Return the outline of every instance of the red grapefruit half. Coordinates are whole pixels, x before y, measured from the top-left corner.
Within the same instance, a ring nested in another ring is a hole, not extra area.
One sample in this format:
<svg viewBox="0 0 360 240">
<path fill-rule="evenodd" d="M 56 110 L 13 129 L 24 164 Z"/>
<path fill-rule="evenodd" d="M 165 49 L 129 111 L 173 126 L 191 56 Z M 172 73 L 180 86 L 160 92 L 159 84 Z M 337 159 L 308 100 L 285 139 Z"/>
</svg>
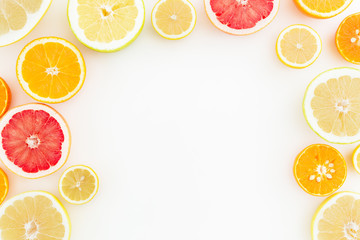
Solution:
<svg viewBox="0 0 360 240">
<path fill-rule="evenodd" d="M 1 141 L 0 154 L 0 158 L 9 169 L 18 175 L 27 178 L 40 178 L 52 174 L 63 166 L 67 160 L 70 149 L 71 138 L 69 129 L 67 124 L 61 115 L 51 107 L 43 104 L 34 103 L 24 105 L 14 108 L 6 113 L 0 122 L 0 137 Z"/>
<path fill-rule="evenodd" d="M 279 0 L 204 0 L 207 14 L 214 26 L 226 33 L 234 35 L 246 35 L 254 33 L 266 27 L 275 17 L 279 8 Z"/>
</svg>

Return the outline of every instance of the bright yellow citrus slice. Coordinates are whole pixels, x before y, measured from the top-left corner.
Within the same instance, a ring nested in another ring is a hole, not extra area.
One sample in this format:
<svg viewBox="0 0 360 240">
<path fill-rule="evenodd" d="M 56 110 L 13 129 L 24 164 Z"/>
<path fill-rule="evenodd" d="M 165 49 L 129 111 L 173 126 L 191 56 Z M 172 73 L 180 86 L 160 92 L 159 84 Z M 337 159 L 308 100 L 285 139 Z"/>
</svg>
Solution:
<svg viewBox="0 0 360 240">
<path fill-rule="evenodd" d="M 341 192 L 336 194 L 335 194 L 324 201 L 317 210 L 313 217 L 312 226 L 312 240 L 358 240 L 360 236 L 360 194 L 352 192 Z"/>
<path fill-rule="evenodd" d="M 0 77 L 0 117 L 4 115 L 8 109 L 10 105 L 11 99 L 11 93 L 10 89 L 5 81 Z"/>
<path fill-rule="evenodd" d="M 9 188 L 9 184 L 7 176 L 4 171 L 0 168 L 0 206 L 5 199 L 7 195 Z"/>
<path fill-rule="evenodd" d="M 0 47 L 5 46 L 11 44 L 20 40 L 30 33 L 36 26 L 44 16 L 51 4 L 52 0 L 2 0 L 0 3 Z"/>
<path fill-rule="evenodd" d="M 86 166 L 80 165 L 76 165 L 78 166 L 73 166 L 67 169 L 62 175 L 59 182 L 59 190 L 62 197 L 68 202 L 72 204 L 76 204 L 78 205 L 87 203 L 92 200 L 95 196 L 98 190 L 99 186 L 99 182 L 98 177 L 94 171 L 90 168 Z"/>
<path fill-rule="evenodd" d="M 354 151 L 352 156 L 353 164 L 354 167 L 356 171 L 360 174 L 360 144 Z"/>
<path fill-rule="evenodd" d="M 34 40 L 26 46 L 21 52 L 18 58 L 16 67 L 18 79 L 21 86 L 28 95 L 38 101 L 46 103 L 58 103 L 63 102 L 73 97 L 82 87 L 85 79 L 85 62 L 79 50 L 72 44 L 64 39 L 53 37 L 47 37 Z"/>
<path fill-rule="evenodd" d="M 313 17 L 320 18 L 330 18 L 335 16 L 341 13 L 342 12 L 351 4 L 352 0 L 294 0 L 298 7 L 305 13 Z"/>
<path fill-rule="evenodd" d="M 0 232 L 1 240 L 69 240 L 71 228 L 69 217 L 65 209 L 59 201 L 54 196 L 49 193 L 41 191 L 34 191 L 32 192 L 25 192 L 10 199 L 3 204 L 0 208 Z"/>
<path fill-rule="evenodd" d="M 154 28 L 159 35 L 167 39 L 173 40 L 177 40 L 185 37 L 189 35 L 193 30 L 195 26 L 196 22 L 196 11 L 192 4 L 187 0 L 160 0 L 155 6 L 152 12 L 152 24 Z"/>
<path fill-rule="evenodd" d="M 81 43 L 94 50 L 102 52 L 113 52 L 124 48 L 131 44 L 139 35 L 142 31 L 145 19 L 145 9 L 143 0 L 69 0 L 68 9 L 68 17 L 72 31 Z"/>
<path fill-rule="evenodd" d="M 277 40 L 276 48 L 277 54 L 280 60 L 286 65 L 295 68 L 304 68 L 312 64 L 319 57 L 322 47 L 322 43 L 320 37 L 315 30 L 307 26 L 297 24 L 299 25 L 293 25 L 288 27 L 281 32 Z"/>
</svg>

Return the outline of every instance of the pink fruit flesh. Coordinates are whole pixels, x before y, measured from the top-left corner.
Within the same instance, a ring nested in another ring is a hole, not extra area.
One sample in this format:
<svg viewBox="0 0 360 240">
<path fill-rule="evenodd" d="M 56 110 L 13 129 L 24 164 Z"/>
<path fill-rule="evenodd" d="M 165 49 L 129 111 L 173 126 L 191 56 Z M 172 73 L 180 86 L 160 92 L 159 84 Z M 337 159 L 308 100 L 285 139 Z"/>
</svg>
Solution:
<svg viewBox="0 0 360 240">
<path fill-rule="evenodd" d="M 27 173 L 36 173 L 40 171 L 48 170 L 51 166 L 55 166 L 60 160 L 62 153 L 61 151 L 64 140 L 64 135 L 59 123 L 48 113 L 42 110 L 24 110 L 13 115 L 8 124 L 4 128 L 1 134 L 2 138 L 2 144 L 8 159 Z"/>
<path fill-rule="evenodd" d="M 274 0 L 210 0 L 210 4 L 213 11 L 216 15 L 218 20 L 223 24 L 233 29 L 246 29 L 253 28 L 260 21 L 268 17 L 272 11 L 274 7 Z"/>
</svg>

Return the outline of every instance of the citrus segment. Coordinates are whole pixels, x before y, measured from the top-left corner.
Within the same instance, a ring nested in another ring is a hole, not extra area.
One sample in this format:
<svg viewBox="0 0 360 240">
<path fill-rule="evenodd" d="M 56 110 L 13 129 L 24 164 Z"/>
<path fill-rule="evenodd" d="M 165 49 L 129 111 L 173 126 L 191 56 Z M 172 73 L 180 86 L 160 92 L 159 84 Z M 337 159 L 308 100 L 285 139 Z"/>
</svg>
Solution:
<svg viewBox="0 0 360 240">
<path fill-rule="evenodd" d="M 0 168 L 0 206 L 1 204 L 5 199 L 7 195 L 9 189 L 9 185 L 7 176 L 4 171 Z"/>
<path fill-rule="evenodd" d="M 64 119 L 54 109 L 42 104 L 27 104 L 10 110 L 0 121 L 1 142 L 0 153 L 0 158 L 7 167 L 18 175 L 28 178 L 39 178 L 50 174 L 58 170 L 66 162 L 70 148 L 70 132 Z"/>
<path fill-rule="evenodd" d="M 322 45 L 320 37 L 314 30 L 307 26 L 303 25 L 292 25 L 283 30 L 280 34 L 277 41 L 276 48 L 277 54 L 279 58 L 282 62 L 288 66 L 296 68 L 304 68 L 314 63 L 320 54 Z"/>
<path fill-rule="evenodd" d="M 110 52 L 119 50 L 127 46 L 135 40 L 140 33 L 143 27 L 145 18 L 145 10 L 143 0 L 114 0 L 110 1 L 106 0 L 69 0 L 68 11 L 68 16 L 71 28 L 78 39 L 85 45 L 97 51 Z"/>
<path fill-rule="evenodd" d="M 8 109 L 11 101 L 11 93 L 10 89 L 4 80 L 0 77 L 0 117 L 3 116 Z"/>
<path fill-rule="evenodd" d="M 162 37 L 173 40 L 184 38 L 192 32 L 195 26 L 196 22 L 196 13 L 195 9 L 192 5 L 188 0 L 160 0 L 155 6 L 152 12 L 152 23 L 154 28 Z"/>
<path fill-rule="evenodd" d="M 97 176 L 95 172 L 90 168 L 86 166 L 75 166 L 71 167 L 65 171 L 62 175 L 60 179 L 59 186 L 59 190 L 63 198 L 67 201 L 72 204 L 84 204 L 92 200 L 96 194 L 98 190 L 99 185 L 99 181 Z"/>
<path fill-rule="evenodd" d="M 343 184 L 347 175 L 346 163 L 342 155 L 335 149 L 330 146 L 322 144 L 316 144 L 308 147 L 301 152 L 295 160 L 294 169 L 294 175 L 297 182 L 304 191 L 315 196 L 327 196 L 338 190 Z"/>
<path fill-rule="evenodd" d="M 330 18 L 335 16 L 341 13 L 342 12 L 351 4 L 352 0 L 294 0 L 297 6 L 304 12 L 309 15 L 313 17 L 320 18 Z"/>
<path fill-rule="evenodd" d="M 81 88 L 85 79 L 85 64 L 82 56 L 79 50 L 69 42 L 63 39 L 52 37 L 48 38 L 40 38 L 30 43 L 23 49 L 18 58 L 17 65 L 17 74 L 20 84 L 27 94 L 36 100 L 47 103 L 57 103 L 66 101 L 75 95 Z"/>
<path fill-rule="evenodd" d="M 32 192 L 26 192 L 12 198 L 3 204 L 0 209 L 0 235 L 2 240 L 56 240 L 69 240 L 71 227 L 69 217 L 65 209 L 57 199 L 52 195 L 48 193 L 39 191 Z"/>
<path fill-rule="evenodd" d="M 275 17 L 279 8 L 279 0 L 208 0 L 204 0 L 206 12 L 211 22 L 219 29 L 227 33 L 235 35 L 244 35 L 251 34 L 260 30 L 267 26 Z"/>
<path fill-rule="evenodd" d="M 336 45 L 339 52 L 346 60 L 352 63 L 356 64 L 360 64 L 360 13 L 356 13 L 347 17 L 347 18 L 343 20 L 338 29 L 336 35 Z"/>
</svg>

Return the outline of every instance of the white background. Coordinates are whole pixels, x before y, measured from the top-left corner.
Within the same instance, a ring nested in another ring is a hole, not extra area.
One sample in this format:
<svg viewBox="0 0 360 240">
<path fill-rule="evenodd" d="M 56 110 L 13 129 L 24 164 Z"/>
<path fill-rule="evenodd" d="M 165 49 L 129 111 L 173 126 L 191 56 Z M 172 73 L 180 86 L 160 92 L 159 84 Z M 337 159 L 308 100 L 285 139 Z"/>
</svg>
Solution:
<svg viewBox="0 0 360 240">
<path fill-rule="evenodd" d="M 326 143 L 310 130 L 302 114 L 302 100 L 306 86 L 317 74 L 332 67 L 353 66 L 342 59 L 335 47 L 334 38 L 337 27 L 347 15 L 360 10 L 360 0 L 354 0 L 350 8 L 338 16 L 327 20 L 314 19 L 301 13 L 290 0 L 282 0 L 279 13 L 273 23 L 258 33 L 244 37 L 237 37 L 225 34 L 213 27 L 205 14 L 202 0 L 192 0 L 198 14 L 198 21 L 194 32 L 184 40 L 172 41 L 161 38 L 151 27 L 150 14 L 156 0 L 145 0 L 146 12 L 146 21 L 143 32 L 133 44 L 120 52 L 109 54 L 94 52 L 77 41 L 68 25 L 66 11 L 66 0 L 54 0 L 46 16 L 29 36 L 17 43 L 0 49 L 0 74 L 10 85 L 13 95 L 12 107 L 34 101 L 22 91 L 17 81 L 15 69 L 17 56 L 27 43 L 36 38 L 46 36 L 58 36 L 69 40 L 77 46 L 83 54 L 87 65 L 87 77 L 83 88 L 73 99 L 61 104 L 53 105 L 68 121 L 72 134 L 72 150 L 66 166 L 51 176 L 37 180 L 22 179 L 6 170 L 10 183 L 9 197 L 28 190 L 47 190 L 60 198 L 57 188 L 59 178 L 64 168 L 76 164 L 85 164 L 94 168 L 99 175 L 101 183 L 99 193 L 91 203 L 81 206 L 72 206 L 62 200 L 70 215 L 73 227 L 72 240 L 110 239 L 139 240 L 228 239 L 271 239 L 298 240 L 311 239 L 310 228 L 312 215 L 324 198 L 313 197 L 302 191 L 293 178 L 292 169 L 295 156 L 309 144 Z M 276 38 L 284 27 L 297 23 L 307 24 L 317 30 L 323 41 L 323 51 L 316 63 L 304 70 L 289 69 L 278 60 L 275 51 Z M 351 163 L 351 154 L 356 145 L 339 146 L 333 145 L 341 151 L 346 158 L 349 172 L 347 180 L 341 190 L 360 191 L 360 180 Z"/>
</svg>

